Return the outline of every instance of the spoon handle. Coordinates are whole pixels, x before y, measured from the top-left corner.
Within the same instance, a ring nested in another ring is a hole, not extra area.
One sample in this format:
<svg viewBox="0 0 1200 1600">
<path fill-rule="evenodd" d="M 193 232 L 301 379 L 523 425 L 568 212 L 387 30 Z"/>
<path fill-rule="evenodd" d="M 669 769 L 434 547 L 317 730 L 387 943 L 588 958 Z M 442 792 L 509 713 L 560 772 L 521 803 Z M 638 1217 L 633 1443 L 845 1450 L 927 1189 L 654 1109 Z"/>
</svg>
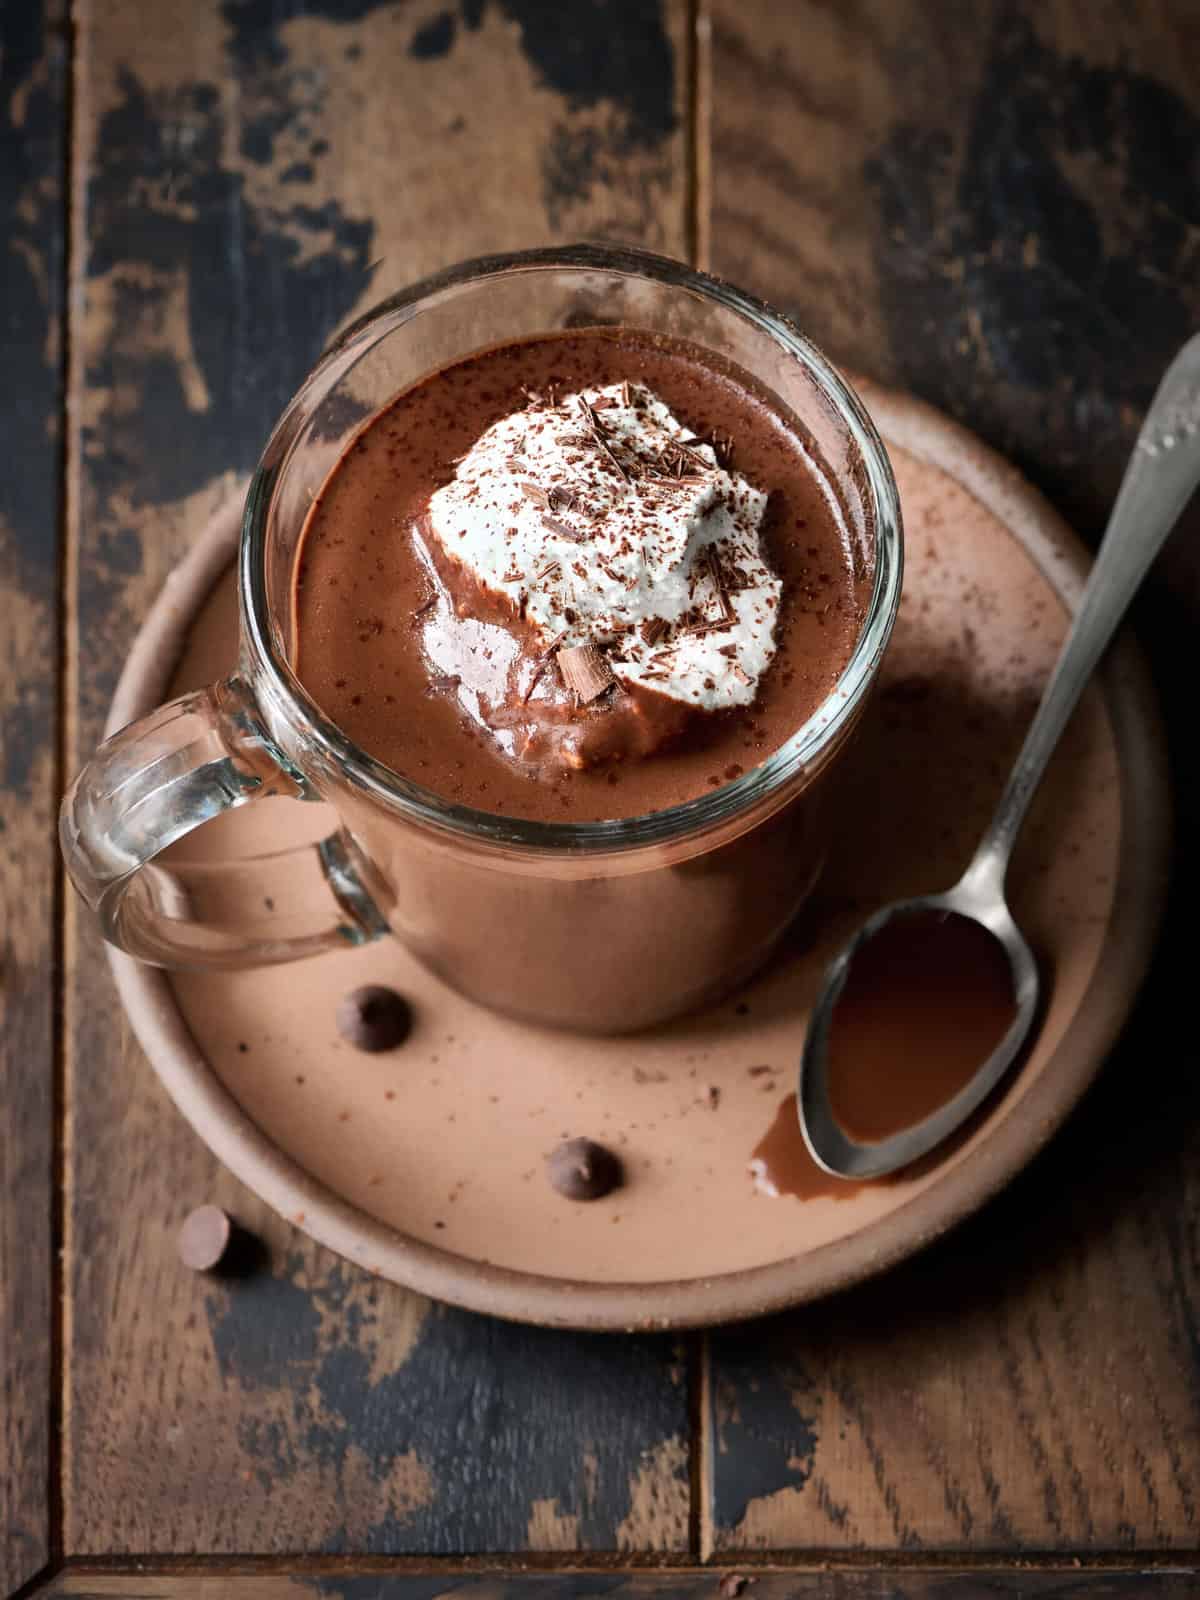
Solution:
<svg viewBox="0 0 1200 1600">
<path fill-rule="evenodd" d="M 965 877 L 990 879 L 1000 889 L 1013 845 L 1042 775 L 1084 688 L 1110 642 L 1145 575 L 1200 482 L 1200 334 L 1185 344 L 1163 376 L 1131 456 L 1079 609 L 995 813 Z"/>
</svg>

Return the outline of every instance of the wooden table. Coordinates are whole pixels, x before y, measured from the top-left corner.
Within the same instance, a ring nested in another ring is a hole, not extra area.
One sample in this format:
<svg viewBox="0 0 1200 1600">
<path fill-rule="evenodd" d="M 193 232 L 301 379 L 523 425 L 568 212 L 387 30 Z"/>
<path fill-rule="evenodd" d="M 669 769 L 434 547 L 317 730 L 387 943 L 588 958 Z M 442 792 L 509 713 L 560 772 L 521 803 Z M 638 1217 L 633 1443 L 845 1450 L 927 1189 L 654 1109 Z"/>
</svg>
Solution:
<svg viewBox="0 0 1200 1600">
<path fill-rule="evenodd" d="M 1195 624 L 1200 618 L 1196 517 L 1165 558 L 1141 612 L 1173 735 L 1181 820 L 1173 918 L 1140 1013 L 1098 1088 L 1042 1161 L 979 1218 L 887 1280 L 768 1324 L 684 1339 L 579 1337 L 499 1325 L 367 1279 L 270 1216 L 219 1168 L 166 1101 L 119 1012 L 96 932 L 61 885 L 51 832 L 60 784 L 94 744 L 128 643 L 151 599 L 214 505 L 252 464 L 277 412 L 337 322 L 422 273 L 474 252 L 584 236 L 630 239 L 713 267 L 782 304 L 842 363 L 938 403 L 1014 458 L 1094 540 L 1159 369 L 1200 319 L 1200 12 L 1190 1 L 713 0 L 610 4 L 602 0 L 126 0 L 13 0 L 0 17 L 0 212 L 6 364 L 0 488 L 0 772 L 0 1059 L 0 1522 L 3 1589 L 76 1596 L 431 1596 L 455 1584 L 522 1594 L 715 1591 L 719 1571 L 756 1572 L 753 1596 L 1194 1595 L 1200 1548 L 1200 1075 L 1185 1009 L 1195 983 L 1184 903 L 1196 889 Z M 271 1270 L 231 1288 L 186 1275 L 173 1256 L 180 1215 L 210 1197 L 236 1210 L 270 1245 Z"/>
</svg>

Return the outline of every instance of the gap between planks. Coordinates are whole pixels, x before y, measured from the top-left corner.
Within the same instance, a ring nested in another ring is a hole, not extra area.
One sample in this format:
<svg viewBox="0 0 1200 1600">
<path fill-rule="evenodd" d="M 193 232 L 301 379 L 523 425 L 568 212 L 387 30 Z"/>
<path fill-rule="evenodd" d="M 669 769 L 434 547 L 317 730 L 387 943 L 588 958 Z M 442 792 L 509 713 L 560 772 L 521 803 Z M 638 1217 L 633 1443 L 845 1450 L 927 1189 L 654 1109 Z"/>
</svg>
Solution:
<svg viewBox="0 0 1200 1600">
<path fill-rule="evenodd" d="M 71 649 L 70 621 L 76 587 L 73 531 L 77 525 L 79 452 L 75 423 L 83 387 L 77 320 L 84 308 L 81 269 L 85 199 L 77 155 L 80 115 L 77 99 L 78 39 L 74 0 L 65 0 L 58 22 L 65 48 L 62 117 L 62 157 L 59 171 L 63 260 L 61 282 L 59 375 L 57 637 L 57 687 L 54 783 L 60 797 L 71 777 L 78 664 Z M 51 1570 L 60 1567 L 65 1556 L 64 1511 L 66 1402 L 67 1232 L 66 1181 L 67 1158 L 66 1053 L 67 974 L 75 955 L 65 868 L 55 840 L 52 892 L 53 921 L 52 1126 L 51 1302 L 49 1424 L 49 1542 Z"/>
<path fill-rule="evenodd" d="M 946 1579 L 992 1574 L 1069 1575 L 1083 1579 L 1115 1574 L 1200 1576 L 1200 1546 L 1191 1550 L 1165 1553 L 1116 1550 L 1073 1557 L 1058 1551 L 1006 1555 L 994 1552 L 865 1551 L 853 1554 L 837 1550 L 754 1552 L 708 1565 L 698 1565 L 685 1554 L 663 1554 L 632 1560 L 623 1552 L 523 1552 L 466 1557 L 251 1554 L 121 1556 L 68 1559 L 15 1593 L 12 1600 L 43 1591 L 63 1578 L 135 1576 L 149 1580 L 190 1575 L 237 1577 L 272 1576 L 425 1576 L 437 1578 L 537 1575 L 545 1577 L 575 1573 L 602 1573 L 636 1579 L 668 1578 L 675 1582 L 693 1579 L 710 1586 L 724 1572 L 743 1573 L 765 1580 L 815 1574 L 930 1576 Z"/>
</svg>

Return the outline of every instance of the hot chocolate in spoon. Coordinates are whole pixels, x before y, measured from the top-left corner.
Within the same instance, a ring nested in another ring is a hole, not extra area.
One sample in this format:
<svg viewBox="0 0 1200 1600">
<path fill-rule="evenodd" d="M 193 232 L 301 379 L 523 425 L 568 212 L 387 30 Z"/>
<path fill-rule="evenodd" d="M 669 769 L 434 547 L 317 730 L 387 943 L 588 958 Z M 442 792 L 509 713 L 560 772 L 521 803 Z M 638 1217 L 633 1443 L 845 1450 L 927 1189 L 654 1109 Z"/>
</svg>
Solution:
<svg viewBox="0 0 1200 1600">
<path fill-rule="evenodd" d="M 884 1176 L 923 1157 L 956 1130 L 983 1102 L 1016 1059 L 1038 1015 L 1040 986 L 1037 964 L 1006 903 L 1004 888 L 1008 861 L 1031 800 L 1085 685 L 1109 644 L 1129 604 L 1200 480 L 1200 340 L 1198 334 L 1184 346 L 1164 375 L 1138 438 L 1078 612 L 992 820 L 966 872 L 950 890 L 892 904 L 871 916 L 830 965 L 812 1014 L 800 1065 L 797 1102 L 804 1141 L 818 1166 L 836 1176 L 858 1180 Z M 888 1107 L 888 1080 L 908 1104 L 926 1102 L 931 1108 L 918 1120 L 897 1128 Z M 863 1093 L 869 1074 L 876 1087 L 876 1105 Z M 943 1099 L 938 1084 L 963 1085 Z"/>
</svg>

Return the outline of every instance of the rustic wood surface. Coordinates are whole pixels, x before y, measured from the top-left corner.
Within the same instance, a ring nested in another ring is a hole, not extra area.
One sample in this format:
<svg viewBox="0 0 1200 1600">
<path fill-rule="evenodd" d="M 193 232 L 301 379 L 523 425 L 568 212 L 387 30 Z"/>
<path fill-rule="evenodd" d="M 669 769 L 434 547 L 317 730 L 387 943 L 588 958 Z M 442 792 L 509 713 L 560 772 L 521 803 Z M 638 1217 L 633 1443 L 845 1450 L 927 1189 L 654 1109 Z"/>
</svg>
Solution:
<svg viewBox="0 0 1200 1600">
<path fill-rule="evenodd" d="M 1200 12 L 1183 5 L 1041 4 L 804 7 L 804 26 L 789 9 L 715 0 L 712 9 L 712 266 L 789 307 L 838 360 L 921 394 L 1010 455 L 1094 540 L 1161 368 L 1200 321 L 1200 95 L 1196 78 Z M 1101 1085 L 1039 1165 L 961 1233 L 881 1283 L 768 1327 L 714 1335 L 708 1386 L 712 1494 L 705 1548 L 1095 1549 L 1196 1547 L 1200 1464 L 1200 1368 L 1197 1363 L 1199 1099 L 1193 1038 L 1180 1009 L 1190 937 L 1182 917 L 1198 882 L 1188 820 L 1200 813 L 1178 641 L 1200 618 L 1196 507 L 1143 611 L 1170 719 L 1181 827 L 1173 915 L 1148 993 Z"/>
<path fill-rule="evenodd" d="M 356 1274 L 270 1216 L 221 1170 L 168 1105 L 121 1019 L 96 934 L 69 897 L 63 909 L 62 1268 L 53 1267 L 55 893 L 49 837 L 59 765 L 59 614 L 65 617 L 63 763 L 70 772 L 95 743 L 127 644 L 168 569 L 257 452 L 275 415 L 336 324 L 389 290 L 465 254 L 584 235 L 627 238 L 707 263 L 789 308 L 838 360 L 938 403 L 1008 453 L 1094 538 L 1158 370 L 1200 318 L 1200 12 L 1184 0 L 925 3 L 589 0 L 565 13 L 545 0 L 222 0 L 77 0 L 70 29 L 58 0 L 0 15 L 0 176 L 9 364 L 0 483 L 2 924 L 0 1154 L 0 1582 L 9 1590 L 55 1558 L 277 1555 L 279 1572 L 63 1573 L 52 1594 L 432 1597 L 448 1588 L 716 1593 L 716 1575 L 410 1579 L 378 1570 L 285 1575 L 287 1556 L 525 1552 L 727 1561 L 774 1551 L 886 1560 L 887 1572 L 761 1574 L 749 1598 L 1193 1593 L 1193 1575 L 1133 1573 L 1135 1552 L 1196 1559 L 1200 1361 L 1195 1047 L 1179 1016 L 1190 941 L 1178 910 L 1195 888 L 1193 715 L 1172 643 L 1200 610 L 1197 546 L 1177 539 L 1144 609 L 1174 739 L 1182 824 L 1175 917 L 1142 1009 L 1099 1089 L 1038 1166 L 961 1233 L 880 1283 L 767 1325 L 687 1340 L 609 1340 L 524 1331 L 445 1310 Z M 175 1266 L 174 1227 L 192 1203 L 223 1202 L 263 1237 L 261 1270 L 239 1283 L 200 1283 Z M 1130 1571 L 909 1570 L 932 1552 L 1130 1554 Z M 71 239 L 70 318 L 60 327 L 66 240 Z M 68 506 L 61 577 L 56 529 Z"/>
<path fill-rule="evenodd" d="M 646 9 L 636 26 L 615 32 L 597 12 L 583 58 L 518 5 L 465 8 L 462 17 L 435 4 L 194 7 L 191 0 L 80 8 L 75 48 L 83 249 L 78 264 L 87 311 L 79 330 L 79 514 L 70 527 L 77 579 L 69 645 L 79 664 L 71 756 L 78 759 L 96 742 L 124 652 L 148 603 L 235 474 L 249 470 L 276 416 L 338 321 L 424 272 L 485 249 L 588 233 L 629 235 L 684 250 L 683 8 Z M 685 1366 L 678 1348 L 663 1340 L 591 1341 L 515 1328 L 446 1310 L 364 1277 L 271 1218 L 225 1175 L 169 1106 L 128 1036 L 95 931 L 70 907 L 78 949 L 67 1002 L 69 1281 L 63 1537 L 70 1552 L 623 1550 L 677 1552 L 688 1543 L 688 1420 Z M 178 1270 L 173 1231 L 190 1205 L 211 1197 L 228 1205 L 268 1241 L 272 1271 L 217 1289 Z"/>
<path fill-rule="evenodd" d="M 258 1574 L 202 1573 L 114 1575 L 83 1571 L 63 1573 L 39 1594 L 46 1600 L 201 1600 L 445 1600 L 575 1600 L 582 1595 L 610 1600 L 737 1600 L 866 1600 L 1130 1600 L 1192 1600 L 1196 1583 L 1192 1573 L 1130 1569 L 1085 1573 L 1076 1569 L 1039 1572 L 981 1568 L 969 1574 L 934 1570 L 874 1573 L 824 1569 L 805 1572 L 685 1571 L 657 1574 L 641 1572 L 534 1574 L 401 1575 L 378 1572 L 310 1574 Z"/>
<path fill-rule="evenodd" d="M 27 4 L 0 26 L 0 308 L 5 346 L 3 447 L 0 451 L 0 1591 L 29 1579 L 45 1562 L 54 1543 L 50 1517 L 53 1310 L 54 1016 L 57 951 L 56 868 L 53 827 L 58 781 L 58 584 L 60 503 L 61 329 L 64 236 L 62 202 L 66 55 L 61 4 Z"/>
</svg>

